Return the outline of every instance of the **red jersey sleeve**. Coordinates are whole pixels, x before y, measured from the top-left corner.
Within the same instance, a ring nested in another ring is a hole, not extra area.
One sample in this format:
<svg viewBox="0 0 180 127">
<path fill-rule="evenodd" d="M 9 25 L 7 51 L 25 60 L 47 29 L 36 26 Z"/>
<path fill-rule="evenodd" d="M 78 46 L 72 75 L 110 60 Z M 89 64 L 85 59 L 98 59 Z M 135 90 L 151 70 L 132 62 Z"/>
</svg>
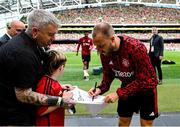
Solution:
<svg viewBox="0 0 180 127">
<path fill-rule="evenodd" d="M 90 40 L 90 50 L 92 50 L 94 46 L 93 43 L 93 41 L 90 37 L 91 42 Z"/>
<path fill-rule="evenodd" d="M 109 90 L 111 84 L 114 79 L 114 74 L 110 68 L 108 67 L 109 65 L 110 59 L 104 55 L 102 54 L 99 56 L 101 57 L 101 61 L 103 69 L 103 79 L 101 83 L 98 87 L 99 89 L 100 87 L 101 93 L 102 94 Z"/>
<path fill-rule="evenodd" d="M 154 69 L 151 64 L 149 57 L 147 53 L 146 47 L 142 44 L 139 44 L 132 53 L 132 58 L 135 65 L 135 80 L 131 82 L 132 83 L 126 85 L 126 87 L 120 88 L 117 89 L 117 93 L 119 96 L 119 98 L 127 98 L 127 97 L 132 95 L 139 91 L 143 91 L 148 89 L 151 88 L 153 89 L 154 88 L 157 86 L 157 79 L 155 74 Z"/>
<path fill-rule="evenodd" d="M 80 38 L 77 45 L 77 53 L 79 50 L 80 46 L 82 42 L 80 41 L 83 39 Z"/>
</svg>

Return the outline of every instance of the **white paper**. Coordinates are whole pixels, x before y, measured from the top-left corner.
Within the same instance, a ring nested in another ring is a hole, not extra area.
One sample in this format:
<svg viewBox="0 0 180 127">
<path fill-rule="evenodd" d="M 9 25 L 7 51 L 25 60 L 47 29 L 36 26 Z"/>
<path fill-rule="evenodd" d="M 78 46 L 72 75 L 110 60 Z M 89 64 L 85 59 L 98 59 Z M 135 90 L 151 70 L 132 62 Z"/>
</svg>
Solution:
<svg viewBox="0 0 180 127">
<path fill-rule="evenodd" d="M 88 92 L 78 88 L 77 86 L 73 91 L 72 89 L 73 97 L 73 98 L 77 104 L 78 103 L 85 105 L 87 110 L 92 114 L 96 114 L 100 112 L 100 111 L 108 104 L 104 102 L 104 96 L 99 95 L 97 96 L 92 100 L 92 98 L 93 97 L 89 96 Z"/>
</svg>

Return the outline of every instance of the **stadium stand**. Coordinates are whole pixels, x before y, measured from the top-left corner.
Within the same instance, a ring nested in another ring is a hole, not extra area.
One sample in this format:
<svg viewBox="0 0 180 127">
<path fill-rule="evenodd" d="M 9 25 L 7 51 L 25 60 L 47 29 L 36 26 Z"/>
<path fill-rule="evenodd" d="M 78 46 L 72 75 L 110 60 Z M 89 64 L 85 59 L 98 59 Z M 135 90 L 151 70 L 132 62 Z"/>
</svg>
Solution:
<svg viewBox="0 0 180 127">
<path fill-rule="evenodd" d="M 56 44 L 51 46 L 54 48 L 59 48 L 65 51 L 74 51 L 77 40 L 84 35 L 82 35 L 85 30 L 91 31 L 92 28 L 87 27 L 83 26 L 89 24 L 95 24 L 104 21 L 109 22 L 112 24 L 122 24 L 124 29 L 115 31 L 118 34 L 125 34 L 141 40 L 144 42 L 147 42 L 151 35 L 150 30 L 151 26 L 145 26 L 146 29 L 141 31 L 133 30 L 123 30 L 129 27 L 125 24 L 130 24 L 134 25 L 141 24 L 166 24 L 168 25 L 162 28 L 166 30 L 160 30 L 160 35 L 168 42 L 165 48 L 168 50 L 179 50 L 180 31 L 179 26 L 172 28 L 172 30 L 169 30 L 169 24 L 180 24 L 180 0 L 103 0 L 99 1 L 95 0 L 42 0 L 39 1 L 35 0 L 23 0 L 19 1 L 15 0 L 0 0 L 0 14 L 4 14 L 4 16 L 1 15 L 3 21 L 11 18 L 18 17 L 23 17 L 24 20 L 26 16 L 31 10 L 38 8 L 45 9 L 53 11 L 56 16 L 61 20 L 61 25 L 69 24 L 78 25 L 77 31 L 72 30 L 72 26 L 65 26 L 63 31 L 61 28 L 56 37 L 56 40 L 60 42 L 60 46 Z M 132 28 L 136 29 L 137 25 Z"/>
<path fill-rule="evenodd" d="M 58 18 L 60 19 L 62 24 L 94 24 L 102 21 L 109 22 L 113 24 L 148 24 L 152 23 L 157 24 L 157 23 L 170 24 L 176 24 L 180 23 L 180 9 L 169 8 L 151 7 L 144 6 L 138 5 L 124 6 L 117 4 L 115 5 L 107 5 L 103 7 L 95 7 L 83 8 L 59 11 L 55 13 Z"/>
<path fill-rule="evenodd" d="M 60 32 L 60 33 L 56 35 L 56 40 L 72 39 L 76 39 L 74 40 L 78 39 L 83 36 L 83 33 L 78 33 L 74 32 L 66 33 Z M 150 39 L 150 38 L 152 34 L 150 33 L 139 33 L 141 32 L 137 33 L 127 32 L 125 33 L 116 33 L 119 35 L 126 35 L 139 39 L 143 39 L 141 40 L 146 39 Z M 180 34 L 178 33 L 170 33 L 166 32 L 168 33 L 160 33 L 161 36 L 165 39 L 173 39 L 180 38 Z M 91 34 L 90 35 L 91 37 Z"/>
<path fill-rule="evenodd" d="M 74 44 L 53 44 L 49 47 L 52 49 L 53 49 L 65 52 L 76 52 L 76 46 L 78 45 Z M 170 51 L 180 51 L 180 43 L 165 43 L 164 46 L 165 50 Z M 149 44 L 148 43 L 144 43 L 144 45 L 145 45 L 148 50 L 149 48 Z M 96 51 L 96 48 L 94 47 L 93 51 Z"/>
</svg>

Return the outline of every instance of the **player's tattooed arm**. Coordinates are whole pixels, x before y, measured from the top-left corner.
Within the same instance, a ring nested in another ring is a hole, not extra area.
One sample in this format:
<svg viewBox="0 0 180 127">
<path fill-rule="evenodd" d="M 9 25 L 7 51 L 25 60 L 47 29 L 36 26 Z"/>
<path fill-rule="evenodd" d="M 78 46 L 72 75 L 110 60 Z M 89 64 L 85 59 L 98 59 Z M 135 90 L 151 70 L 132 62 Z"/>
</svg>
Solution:
<svg viewBox="0 0 180 127">
<path fill-rule="evenodd" d="M 17 100 L 22 101 L 20 102 L 27 103 L 37 105 L 60 105 L 64 102 L 63 101 L 61 97 L 51 96 L 43 94 L 38 93 L 33 91 L 32 90 L 31 88 L 27 89 L 17 88 L 15 88 L 15 92 Z"/>
</svg>

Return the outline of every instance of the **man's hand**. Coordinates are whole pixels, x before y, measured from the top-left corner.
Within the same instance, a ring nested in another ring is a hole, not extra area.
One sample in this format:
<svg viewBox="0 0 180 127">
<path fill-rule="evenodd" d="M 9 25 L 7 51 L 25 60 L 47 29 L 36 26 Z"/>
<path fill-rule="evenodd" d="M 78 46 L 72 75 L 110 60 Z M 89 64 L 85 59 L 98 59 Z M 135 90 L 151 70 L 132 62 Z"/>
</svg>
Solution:
<svg viewBox="0 0 180 127">
<path fill-rule="evenodd" d="M 162 60 L 163 58 L 163 56 L 159 56 L 159 59 Z"/>
<path fill-rule="evenodd" d="M 94 97 L 100 94 L 101 93 L 101 90 L 99 88 L 96 88 L 96 90 L 94 90 L 94 87 L 92 88 L 88 91 L 88 94 L 92 97 L 94 96 Z M 94 92 L 95 91 L 95 92 Z"/>
<path fill-rule="evenodd" d="M 118 96 L 116 92 L 112 93 L 111 93 L 107 95 L 106 94 L 104 101 L 107 103 L 114 103 L 118 98 Z"/>
<path fill-rule="evenodd" d="M 68 108 L 72 107 L 75 103 L 75 102 L 73 98 L 73 93 L 71 92 L 64 92 L 62 97 L 63 101 L 63 102 L 62 106 L 66 108 Z"/>
</svg>

